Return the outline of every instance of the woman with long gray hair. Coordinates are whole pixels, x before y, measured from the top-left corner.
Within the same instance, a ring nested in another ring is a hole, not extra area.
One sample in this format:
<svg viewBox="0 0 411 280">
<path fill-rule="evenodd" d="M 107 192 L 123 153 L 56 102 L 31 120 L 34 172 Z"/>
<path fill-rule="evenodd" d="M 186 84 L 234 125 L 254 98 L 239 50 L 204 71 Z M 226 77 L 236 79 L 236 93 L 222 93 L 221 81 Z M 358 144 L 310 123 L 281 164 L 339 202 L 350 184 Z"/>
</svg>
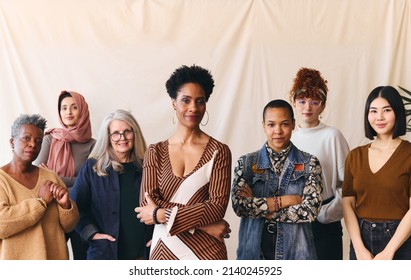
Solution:
<svg viewBox="0 0 411 280">
<path fill-rule="evenodd" d="M 146 251 L 146 226 L 135 218 L 134 210 L 139 204 L 139 200 L 143 158 L 146 148 L 146 144 L 140 128 L 135 118 L 130 112 L 119 109 L 107 115 L 103 121 L 94 147 L 88 159 L 81 169 L 72 190 L 72 196 L 78 205 L 80 214 L 80 221 L 75 229 L 85 241 L 89 243 L 87 254 L 87 259 L 124 259 L 143 259 Z"/>
</svg>

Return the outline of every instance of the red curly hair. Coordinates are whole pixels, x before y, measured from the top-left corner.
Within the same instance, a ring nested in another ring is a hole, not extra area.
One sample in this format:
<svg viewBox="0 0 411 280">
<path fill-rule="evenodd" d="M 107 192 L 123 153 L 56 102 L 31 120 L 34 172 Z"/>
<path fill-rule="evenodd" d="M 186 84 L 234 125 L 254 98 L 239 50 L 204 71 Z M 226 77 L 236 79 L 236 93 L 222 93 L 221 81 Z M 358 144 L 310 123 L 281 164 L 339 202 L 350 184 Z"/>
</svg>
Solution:
<svg viewBox="0 0 411 280">
<path fill-rule="evenodd" d="M 315 69 L 305 68 L 300 68 L 295 77 L 294 82 L 289 94 L 291 103 L 292 102 L 293 104 L 297 97 L 300 98 L 308 98 L 317 99 L 321 100 L 324 105 L 327 98 L 328 89 L 327 85 L 328 81 L 324 79 L 321 75 L 320 71 Z"/>
</svg>

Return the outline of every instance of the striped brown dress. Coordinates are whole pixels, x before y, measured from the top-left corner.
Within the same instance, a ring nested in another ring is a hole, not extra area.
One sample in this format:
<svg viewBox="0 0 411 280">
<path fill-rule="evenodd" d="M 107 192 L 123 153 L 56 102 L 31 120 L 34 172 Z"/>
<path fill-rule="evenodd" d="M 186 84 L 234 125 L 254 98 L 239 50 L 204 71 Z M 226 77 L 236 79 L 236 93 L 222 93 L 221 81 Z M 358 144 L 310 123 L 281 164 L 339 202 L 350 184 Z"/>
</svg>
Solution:
<svg viewBox="0 0 411 280">
<path fill-rule="evenodd" d="M 145 203 L 144 193 L 148 192 L 155 203 L 165 209 L 167 222 L 163 225 L 156 225 L 149 259 L 167 260 L 174 259 L 199 259 L 210 260 L 227 259 L 227 252 L 225 244 L 214 237 L 198 229 L 200 227 L 220 220 L 224 217 L 229 199 L 231 184 L 231 153 L 228 146 L 211 137 L 197 165 L 192 172 L 181 178 L 174 175 L 169 157 L 168 140 L 149 146 L 144 159 L 143 174 L 141 189 L 141 195 L 142 207 Z"/>
</svg>

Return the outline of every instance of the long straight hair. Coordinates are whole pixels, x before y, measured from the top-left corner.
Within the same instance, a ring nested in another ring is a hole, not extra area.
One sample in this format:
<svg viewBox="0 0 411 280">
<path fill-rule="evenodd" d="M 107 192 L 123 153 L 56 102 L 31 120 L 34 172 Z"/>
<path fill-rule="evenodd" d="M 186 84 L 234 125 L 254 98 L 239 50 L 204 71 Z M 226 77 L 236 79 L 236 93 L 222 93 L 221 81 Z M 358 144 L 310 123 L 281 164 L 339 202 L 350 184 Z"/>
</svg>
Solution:
<svg viewBox="0 0 411 280">
<path fill-rule="evenodd" d="M 133 140 L 134 140 L 132 149 L 130 151 L 130 157 L 139 170 L 142 170 L 144 154 L 147 148 L 146 142 L 143 136 L 142 132 L 138 123 L 132 114 L 125 110 L 120 109 L 108 114 L 102 122 L 96 143 L 88 158 L 94 158 L 96 162 L 92 169 L 100 176 L 107 176 L 109 168 L 113 168 L 117 172 L 123 172 L 123 165 L 116 160 L 115 153 L 111 145 L 109 134 L 109 126 L 113 120 L 125 121 L 132 128 L 134 135 Z"/>
</svg>

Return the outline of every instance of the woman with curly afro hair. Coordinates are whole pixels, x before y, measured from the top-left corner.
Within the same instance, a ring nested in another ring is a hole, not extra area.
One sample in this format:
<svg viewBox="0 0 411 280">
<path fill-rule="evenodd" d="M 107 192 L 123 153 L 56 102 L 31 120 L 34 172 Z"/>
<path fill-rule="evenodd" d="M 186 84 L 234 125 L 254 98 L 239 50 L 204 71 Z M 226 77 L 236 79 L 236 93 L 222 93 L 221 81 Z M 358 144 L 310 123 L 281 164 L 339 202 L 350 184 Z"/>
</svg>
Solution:
<svg viewBox="0 0 411 280">
<path fill-rule="evenodd" d="M 320 117 L 326 106 L 328 91 L 327 82 L 318 70 L 307 68 L 301 68 L 297 73 L 290 91 L 290 100 L 296 113 L 297 119 L 297 125 L 292 137 L 292 141 L 298 148 L 315 156 L 318 158 L 322 167 L 323 185 L 323 203 L 319 214 L 316 220 L 312 224 L 317 254 L 318 259 L 341 260 L 343 257 L 343 250 L 342 229 L 341 220 L 343 215 L 342 208 L 342 196 L 341 191 L 344 174 L 344 167 L 345 159 L 349 151 L 349 147 L 346 140 L 342 134 L 337 128 L 329 126 L 320 121 Z"/>
<path fill-rule="evenodd" d="M 220 142 L 201 130 L 200 126 L 208 124 L 208 114 L 206 110 L 206 104 L 214 88 L 214 81 L 209 71 L 196 65 L 190 66 L 184 65 L 174 71 L 166 83 L 166 88 L 171 100 L 177 122 L 176 132 L 166 140 L 151 145 L 145 154 L 141 189 L 144 196 L 141 199 L 141 207 L 136 208 L 137 216 L 141 221 L 148 225 L 155 225 L 151 246 L 150 259 L 227 259 L 227 252 L 224 239 L 229 237 L 230 229 L 228 223 L 223 219 L 229 200 L 231 185 L 231 152 L 228 146 Z"/>
</svg>

